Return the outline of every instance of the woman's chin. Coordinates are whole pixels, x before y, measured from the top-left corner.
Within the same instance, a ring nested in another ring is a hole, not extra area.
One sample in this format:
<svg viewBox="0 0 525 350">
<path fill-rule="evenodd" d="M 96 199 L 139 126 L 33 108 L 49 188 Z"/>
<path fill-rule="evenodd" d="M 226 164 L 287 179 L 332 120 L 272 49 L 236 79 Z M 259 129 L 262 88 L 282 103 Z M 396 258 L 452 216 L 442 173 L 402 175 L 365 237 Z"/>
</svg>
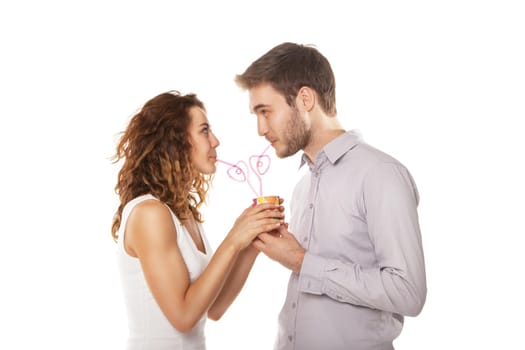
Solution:
<svg viewBox="0 0 525 350">
<path fill-rule="evenodd" d="M 216 171 L 216 165 L 214 164 L 212 164 L 200 170 L 201 173 L 205 175 L 211 175 L 215 173 Z"/>
</svg>

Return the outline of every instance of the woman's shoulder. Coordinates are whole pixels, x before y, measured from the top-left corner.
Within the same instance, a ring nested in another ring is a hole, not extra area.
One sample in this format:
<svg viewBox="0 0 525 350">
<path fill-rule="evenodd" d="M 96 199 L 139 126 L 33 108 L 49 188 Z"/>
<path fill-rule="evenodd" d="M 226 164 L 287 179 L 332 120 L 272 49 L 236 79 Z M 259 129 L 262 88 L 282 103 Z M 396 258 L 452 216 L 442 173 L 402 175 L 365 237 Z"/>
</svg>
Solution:
<svg viewBox="0 0 525 350">
<path fill-rule="evenodd" d="M 153 197 L 149 198 L 144 198 L 139 202 L 135 204 L 131 213 L 130 214 L 130 220 L 134 217 L 139 219 L 144 220 L 151 224 L 152 223 L 169 219 L 171 222 L 171 212 L 168 207 L 164 203 L 157 199 Z"/>
<path fill-rule="evenodd" d="M 176 229 L 171 211 L 165 203 L 153 197 L 149 198 L 145 198 L 135 205 L 129 216 L 128 223 L 128 230 L 133 231 L 135 235 L 147 240 L 156 239 L 165 240 L 163 239 L 174 237 L 173 233 L 176 233 Z"/>
</svg>

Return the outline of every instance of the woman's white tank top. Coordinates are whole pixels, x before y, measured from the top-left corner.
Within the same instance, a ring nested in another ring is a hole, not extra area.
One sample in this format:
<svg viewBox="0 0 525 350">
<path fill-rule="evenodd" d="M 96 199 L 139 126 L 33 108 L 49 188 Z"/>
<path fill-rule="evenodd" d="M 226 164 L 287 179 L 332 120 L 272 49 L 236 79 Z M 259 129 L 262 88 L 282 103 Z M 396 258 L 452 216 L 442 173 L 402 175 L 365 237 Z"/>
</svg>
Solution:
<svg viewBox="0 0 525 350">
<path fill-rule="evenodd" d="M 128 255 L 124 248 L 125 230 L 127 220 L 134 207 L 140 202 L 150 199 L 159 200 L 148 194 L 137 197 L 126 204 L 123 210 L 121 223 L 118 233 L 117 261 L 121 279 L 128 318 L 129 333 L 126 350 L 144 350 L 148 349 L 163 350 L 201 350 L 205 349 L 205 339 L 204 330 L 206 319 L 206 314 L 201 318 L 190 333 L 182 333 L 172 326 L 161 310 L 152 295 L 146 281 L 138 258 Z M 186 229 L 171 210 L 170 211 L 176 228 L 178 245 L 189 272 L 191 282 L 198 278 L 207 266 L 212 255 L 212 250 L 200 223 L 199 228 L 205 248 L 206 254 L 200 252 Z"/>
</svg>

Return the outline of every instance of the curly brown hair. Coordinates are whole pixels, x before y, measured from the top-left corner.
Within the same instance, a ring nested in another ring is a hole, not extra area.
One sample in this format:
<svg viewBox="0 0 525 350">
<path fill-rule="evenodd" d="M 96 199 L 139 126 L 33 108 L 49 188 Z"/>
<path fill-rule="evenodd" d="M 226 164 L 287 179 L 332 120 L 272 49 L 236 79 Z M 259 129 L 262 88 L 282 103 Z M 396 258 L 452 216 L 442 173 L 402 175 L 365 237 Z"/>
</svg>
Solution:
<svg viewBox="0 0 525 350">
<path fill-rule="evenodd" d="M 132 117 L 125 131 L 121 133 L 120 140 L 116 148 L 116 153 L 112 158 L 113 163 L 124 160 L 122 167 L 119 172 L 115 192 L 119 195 L 120 203 L 113 219 L 111 232 L 114 240 L 118 239 L 117 233 L 120 226 L 123 208 L 129 201 L 141 195 L 150 194 L 166 204 L 175 214 L 180 219 L 185 219 L 192 215 L 198 222 L 202 222 L 202 218 L 198 208 L 204 203 L 206 195 L 211 183 L 212 176 L 202 174 L 196 170 L 191 160 L 191 145 L 188 138 L 188 130 L 191 123 L 190 109 L 195 106 L 205 110 L 204 104 L 193 94 L 182 95 L 177 91 L 170 91 L 161 94 L 148 101 L 137 114 Z"/>
</svg>

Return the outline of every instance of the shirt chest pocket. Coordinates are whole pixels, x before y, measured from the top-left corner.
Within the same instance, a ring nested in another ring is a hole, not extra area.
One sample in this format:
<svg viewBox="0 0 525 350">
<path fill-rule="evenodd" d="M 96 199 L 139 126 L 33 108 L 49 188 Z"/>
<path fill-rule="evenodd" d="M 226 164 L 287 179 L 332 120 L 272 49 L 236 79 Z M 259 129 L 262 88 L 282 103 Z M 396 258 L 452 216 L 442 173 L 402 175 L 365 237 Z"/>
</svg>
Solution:
<svg viewBox="0 0 525 350">
<path fill-rule="evenodd" d="M 313 208 L 312 229 L 310 233 L 309 244 L 308 248 L 312 253 L 346 262 L 357 262 L 368 263 L 370 258 L 370 253 L 373 252 L 373 246 L 369 236 L 366 220 L 359 212 L 358 205 L 349 197 L 343 198 L 339 197 L 339 203 L 336 198 L 332 200 L 332 205 L 321 205 Z"/>
</svg>

